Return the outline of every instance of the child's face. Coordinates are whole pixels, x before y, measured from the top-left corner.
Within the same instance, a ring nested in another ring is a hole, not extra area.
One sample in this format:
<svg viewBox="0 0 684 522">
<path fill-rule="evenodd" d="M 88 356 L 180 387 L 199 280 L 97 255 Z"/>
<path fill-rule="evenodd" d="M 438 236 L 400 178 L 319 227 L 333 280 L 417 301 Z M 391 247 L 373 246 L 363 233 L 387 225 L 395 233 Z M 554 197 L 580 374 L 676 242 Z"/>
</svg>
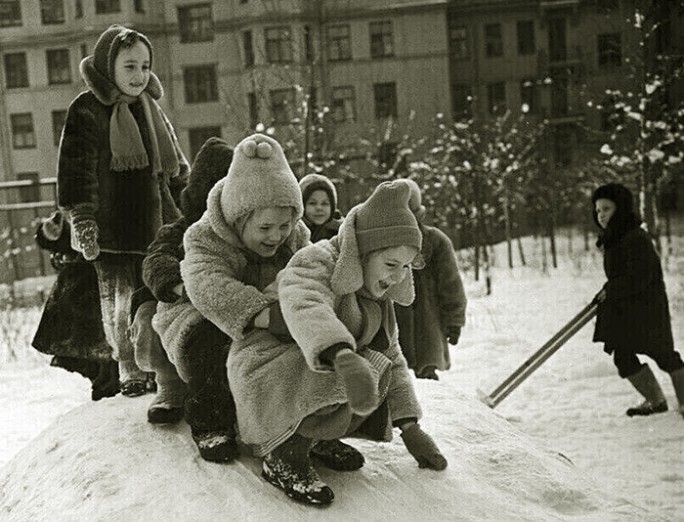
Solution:
<svg viewBox="0 0 684 522">
<path fill-rule="evenodd" d="M 325 190 L 314 190 L 310 195 L 306 202 L 305 209 L 305 214 L 307 218 L 316 225 L 320 225 L 326 222 L 330 217 L 332 212 L 331 203 L 328 195 Z"/>
<path fill-rule="evenodd" d="M 149 50 L 143 42 L 136 42 L 133 46 L 120 49 L 114 63 L 114 80 L 116 85 L 123 94 L 135 97 L 139 96 L 147 86 L 150 78 L 150 55 Z"/>
<path fill-rule="evenodd" d="M 293 228 L 293 210 L 288 207 L 270 207 L 258 210 L 246 221 L 241 235 L 241 239 L 247 248 L 256 253 L 263 258 L 272 257 L 280 246 L 284 243 L 291 233 Z"/>
<path fill-rule="evenodd" d="M 614 202 L 608 199 L 601 198 L 596 200 L 595 207 L 597 214 L 597 219 L 601 227 L 605 229 L 616 210 L 616 206 Z"/>
<path fill-rule="evenodd" d="M 418 250 L 409 246 L 397 246 L 371 252 L 367 257 L 363 266 L 363 270 L 364 288 L 375 298 L 381 298 L 390 288 L 399 283 L 407 276 L 413 261 L 418 253 Z"/>
</svg>

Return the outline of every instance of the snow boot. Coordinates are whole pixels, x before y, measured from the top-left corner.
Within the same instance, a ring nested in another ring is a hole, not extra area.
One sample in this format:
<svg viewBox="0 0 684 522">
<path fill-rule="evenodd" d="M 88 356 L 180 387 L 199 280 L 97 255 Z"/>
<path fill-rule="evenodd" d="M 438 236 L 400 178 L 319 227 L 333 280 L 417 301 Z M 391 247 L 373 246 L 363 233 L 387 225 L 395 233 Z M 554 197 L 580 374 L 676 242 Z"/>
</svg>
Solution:
<svg viewBox="0 0 684 522">
<path fill-rule="evenodd" d="M 178 379 L 171 380 L 159 382 L 157 385 L 158 390 L 155 397 L 149 407 L 147 413 L 148 422 L 155 424 L 177 423 L 184 417 L 184 401 L 186 394 L 186 385 L 182 380 Z"/>
<path fill-rule="evenodd" d="M 684 419 L 684 368 L 681 368 L 670 373 L 670 375 L 679 405 L 678 410 Z"/>
<path fill-rule="evenodd" d="M 644 364 L 637 373 L 627 377 L 636 390 L 646 399 L 643 403 L 635 407 L 630 408 L 625 412 L 629 416 L 646 416 L 667 411 L 668 408 L 666 400 L 658 383 L 649 366 Z"/>
<path fill-rule="evenodd" d="M 315 443 L 310 451 L 310 455 L 330 469 L 341 471 L 351 471 L 359 469 L 363 466 L 365 461 L 363 455 L 355 448 L 337 439 L 332 440 L 321 440 Z"/>
<path fill-rule="evenodd" d="M 235 434 L 228 431 L 202 431 L 204 432 L 193 433 L 192 437 L 196 444 L 201 457 L 206 461 L 220 463 L 234 461 L 239 455 L 239 451 Z"/>
<path fill-rule="evenodd" d="M 322 482 L 316 471 L 311 464 L 309 453 L 313 443 L 311 439 L 295 434 L 275 449 L 264 458 L 262 466 L 262 476 L 270 483 L 285 492 L 288 497 L 303 503 L 315 505 L 326 505 L 331 503 L 334 498 L 333 490 Z"/>
</svg>

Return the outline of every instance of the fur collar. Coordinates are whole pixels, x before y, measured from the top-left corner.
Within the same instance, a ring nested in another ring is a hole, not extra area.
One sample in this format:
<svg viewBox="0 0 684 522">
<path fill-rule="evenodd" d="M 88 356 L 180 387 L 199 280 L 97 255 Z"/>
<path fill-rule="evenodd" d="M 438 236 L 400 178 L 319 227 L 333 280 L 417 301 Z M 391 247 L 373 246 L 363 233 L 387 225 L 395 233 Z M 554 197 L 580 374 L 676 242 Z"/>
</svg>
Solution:
<svg viewBox="0 0 684 522">
<path fill-rule="evenodd" d="M 114 83 L 106 76 L 102 74 L 95 68 L 92 56 L 88 56 L 81 61 L 79 67 L 81 75 L 87 86 L 101 103 L 107 106 L 113 105 L 118 100 L 122 93 Z M 150 71 L 150 78 L 147 86 L 145 90 L 153 99 L 158 100 L 163 96 L 163 88 L 159 80 L 155 74 Z"/>
</svg>

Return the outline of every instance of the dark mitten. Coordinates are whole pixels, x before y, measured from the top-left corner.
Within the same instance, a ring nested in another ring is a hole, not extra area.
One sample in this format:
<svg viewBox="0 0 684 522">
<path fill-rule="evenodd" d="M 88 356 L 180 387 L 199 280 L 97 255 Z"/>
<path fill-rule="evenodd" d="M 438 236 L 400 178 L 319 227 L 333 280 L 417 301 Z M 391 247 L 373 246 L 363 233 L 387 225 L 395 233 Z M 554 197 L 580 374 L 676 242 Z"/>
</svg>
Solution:
<svg viewBox="0 0 684 522">
<path fill-rule="evenodd" d="M 335 371 L 339 373 L 343 380 L 349 401 L 350 407 L 353 413 L 364 416 L 370 414 L 377 408 L 379 400 L 378 389 L 378 379 L 376 370 L 372 367 L 368 361 L 350 349 L 345 349 L 338 352 L 334 361 L 334 365 Z"/>
<path fill-rule="evenodd" d="M 81 252 L 86 260 L 90 261 L 96 259 L 100 253 L 100 249 L 98 243 L 98 226 L 94 219 L 88 218 L 72 222 L 71 239 L 71 245 L 74 250 Z"/>
<path fill-rule="evenodd" d="M 453 345 L 457 345 L 460 337 L 461 331 L 461 326 L 452 326 L 447 328 L 447 332 L 446 334 L 449 344 Z"/>
<path fill-rule="evenodd" d="M 447 466 L 447 462 L 444 456 L 440 452 L 432 438 L 420 428 L 418 423 L 412 425 L 401 433 L 401 436 L 407 449 L 419 464 L 419 468 L 430 468 L 436 470 L 444 470 Z"/>
</svg>

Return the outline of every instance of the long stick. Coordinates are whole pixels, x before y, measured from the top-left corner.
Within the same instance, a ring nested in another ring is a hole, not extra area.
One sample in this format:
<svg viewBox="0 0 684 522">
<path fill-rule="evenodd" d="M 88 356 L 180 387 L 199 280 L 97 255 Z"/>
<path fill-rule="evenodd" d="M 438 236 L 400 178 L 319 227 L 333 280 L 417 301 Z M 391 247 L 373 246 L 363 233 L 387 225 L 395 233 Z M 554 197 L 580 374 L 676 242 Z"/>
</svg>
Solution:
<svg viewBox="0 0 684 522">
<path fill-rule="evenodd" d="M 558 350 L 576 333 L 596 315 L 598 305 L 592 302 L 588 305 L 538 350 L 531 356 L 488 396 L 483 397 L 484 402 L 493 408 L 503 400 L 552 355 Z"/>
</svg>

